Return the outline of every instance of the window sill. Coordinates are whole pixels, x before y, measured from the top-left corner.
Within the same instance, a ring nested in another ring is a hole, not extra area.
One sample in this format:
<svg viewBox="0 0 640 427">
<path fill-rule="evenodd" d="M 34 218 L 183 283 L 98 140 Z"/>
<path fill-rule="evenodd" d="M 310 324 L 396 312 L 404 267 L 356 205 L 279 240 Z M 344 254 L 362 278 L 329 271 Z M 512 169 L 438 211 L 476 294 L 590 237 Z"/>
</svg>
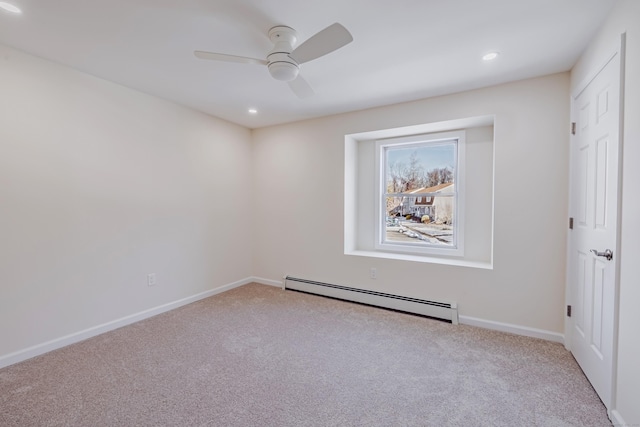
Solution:
<svg viewBox="0 0 640 427">
<path fill-rule="evenodd" d="M 491 262 L 474 261 L 426 256 L 385 252 L 357 250 L 352 250 L 350 251 L 345 251 L 345 255 L 350 255 L 398 260 L 420 262 L 465 267 L 492 270 L 493 268 L 493 263 Z"/>
</svg>

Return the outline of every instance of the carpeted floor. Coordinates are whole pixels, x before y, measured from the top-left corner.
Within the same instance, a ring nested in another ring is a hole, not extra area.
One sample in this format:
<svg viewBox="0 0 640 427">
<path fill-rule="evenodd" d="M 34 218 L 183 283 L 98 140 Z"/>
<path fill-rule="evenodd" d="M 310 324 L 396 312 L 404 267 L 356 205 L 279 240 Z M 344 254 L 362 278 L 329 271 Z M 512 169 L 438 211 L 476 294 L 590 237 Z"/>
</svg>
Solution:
<svg viewBox="0 0 640 427">
<path fill-rule="evenodd" d="M 254 284 L 250 284 L 117 330 L 0 370 L 0 426 L 465 426 L 611 426 L 604 407 L 572 357 L 560 344 L 462 325 L 453 325 L 431 319 Z"/>
</svg>

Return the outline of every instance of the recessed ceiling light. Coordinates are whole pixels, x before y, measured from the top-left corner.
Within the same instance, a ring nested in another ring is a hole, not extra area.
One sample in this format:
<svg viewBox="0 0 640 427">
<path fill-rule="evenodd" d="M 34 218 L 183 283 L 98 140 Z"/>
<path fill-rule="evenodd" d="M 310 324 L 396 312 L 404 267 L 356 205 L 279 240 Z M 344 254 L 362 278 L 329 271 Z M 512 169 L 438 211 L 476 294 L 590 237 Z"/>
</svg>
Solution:
<svg viewBox="0 0 640 427">
<path fill-rule="evenodd" d="M 251 114 L 257 114 L 258 110 L 257 112 L 257 109 L 253 108 L 251 108 L 247 111 Z"/>
<path fill-rule="evenodd" d="M 22 13 L 21 9 L 20 9 L 14 5 L 6 2 L 0 2 L 0 8 L 6 11 L 13 13 L 18 14 Z"/>
<path fill-rule="evenodd" d="M 495 59 L 498 57 L 499 53 L 494 51 L 495 52 L 490 52 L 484 55 L 482 58 L 485 61 L 490 61 Z"/>
</svg>

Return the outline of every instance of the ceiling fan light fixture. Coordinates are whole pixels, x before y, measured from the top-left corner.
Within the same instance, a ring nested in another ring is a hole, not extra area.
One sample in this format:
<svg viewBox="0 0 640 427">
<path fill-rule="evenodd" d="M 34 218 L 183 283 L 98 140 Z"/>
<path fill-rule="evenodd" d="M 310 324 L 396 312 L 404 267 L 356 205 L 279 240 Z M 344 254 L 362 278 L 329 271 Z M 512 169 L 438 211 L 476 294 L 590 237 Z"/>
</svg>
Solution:
<svg viewBox="0 0 640 427">
<path fill-rule="evenodd" d="M 273 62 L 268 65 L 269 71 L 272 77 L 277 80 L 286 82 L 294 80 L 298 75 L 299 71 L 299 67 L 293 63 L 289 62 Z"/>
<path fill-rule="evenodd" d="M 0 2 L 0 9 L 16 14 L 20 14 L 23 12 L 18 7 L 10 3 L 6 2 Z"/>
<path fill-rule="evenodd" d="M 488 53 L 487 53 L 481 58 L 485 61 L 491 61 L 495 59 L 499 56 L 499 52 L 495 51 L 493 51 Z"/>
</svg>

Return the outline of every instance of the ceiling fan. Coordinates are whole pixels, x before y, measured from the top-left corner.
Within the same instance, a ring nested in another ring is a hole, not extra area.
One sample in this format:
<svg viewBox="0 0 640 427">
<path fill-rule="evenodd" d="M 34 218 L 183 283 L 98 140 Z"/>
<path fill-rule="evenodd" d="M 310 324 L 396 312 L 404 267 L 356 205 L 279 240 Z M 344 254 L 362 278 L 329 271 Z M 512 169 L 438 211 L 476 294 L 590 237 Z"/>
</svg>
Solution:
<svg viewBox="0 0 640 427">
<path fill-rule="evenodd" d="M 293 28 L 281 25 L 271 28 L 267 34 L 274 45 L 273 49 L 267 54 L 266 59 L 261 59 L 202 51 L 194 51 L 195 56 L 202 59 L 254 64 L 266 65 L 272 77 L 278 80 L 287 82 L 294 93 L 300 98 L 305 98 L 314 94 L 313 88 L 299 75 L 299 65 L 311 61 L 334 51 L 351 42 L 353 38 L 347 29 L 338 23 L 334 23 L 311 37 L 294 49 L 293 47 L 297 40 L 297 33 Z"/>
</svg>

